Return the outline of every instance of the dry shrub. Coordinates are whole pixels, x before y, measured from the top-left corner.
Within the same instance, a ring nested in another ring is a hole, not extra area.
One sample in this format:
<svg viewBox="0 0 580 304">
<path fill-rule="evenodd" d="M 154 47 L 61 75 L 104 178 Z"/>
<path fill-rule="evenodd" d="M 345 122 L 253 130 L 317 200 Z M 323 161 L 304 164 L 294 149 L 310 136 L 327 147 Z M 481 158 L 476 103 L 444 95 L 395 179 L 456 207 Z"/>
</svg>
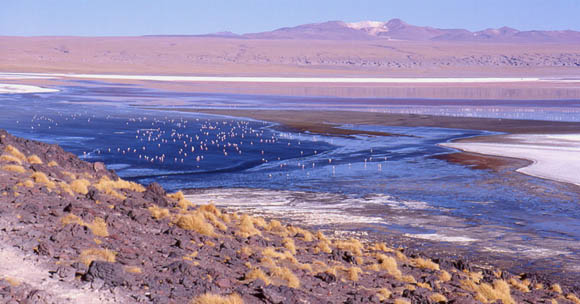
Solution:
<svg viewBox="0 0 580 304">
<path fill-rule="evenodd" d="M 144 192 L 145 188 L 142 185 L 132 182 L 121 179 L 120 178 L 114 181 L 105 176 L 104 176 L 93 186 L 98 190 L 106 194 L 114 197 L 118 199 L 123 200 L 127 197 L 115 190 L 125 190 L 139 192 Z"/>
<path fill-rule="evenodd" d="M 529 287 L 522 282 L 513 278 L 512 278 L 507 282 L 515 288 L 521 291 L 526 293 L 531 291 L 530 290 Z"/>
<path fill-rule="evenodd" d="M 104 249 L 90 248 L 92 249 L 83 250 L 79 258 L 80 262 L 88 266 L 89 266 L 91 262 L 96 260 L 99 261 L 104 261 L 113 263 L 115 260 L 116 253 L 108 249 Z"/>
<path fill-rule="evenodd" d="M 26 171 L 27 170 L 23 167 L 19 165 L 4 165 L 3 167 L 2 165 L 2 170 L 12 172 L 21 173 L 25 173 Z"/>
<path fill-rule="evenodd" d="M 75 192 L 80 194 L 85 195 L 88 193 L 88 186 L 92 185 L 91 184 L 90 181 L 89 181 L 85 179 L 74 179 L 70 184 L 70 188 Z"/>
<path fill-rule="evenodd" d="M 75 215 L 70 213 L 61 218 L 60 222 L 64 225 L 73 224 L 79 224 L 77 225 L 85 226 L 90 229 L 93 234 L 100 237 L 105 237 L 109 236 L 107 225 L 104 219 L 96 217 L 91 224 L 85 223 L 82 219 Z"/>
<path fill-rule="evenodd" d="M 279 252 L 275 250 L 277 249 L 273 247 L 267 247 L 262 250 L 262 255 L 265 257 L 273 258 L 281 260 L 288 260 L 292 262 L 293 263 L 299 263 L 290 251 Z"/>
<path fill-rule="evenodd" d="M 419 258 L 413 258 L 415 259 L 411 259 L 411 263 L 416 267 L 418 267 L 424 269 L 439 270 L 439 265 L 433 262 L 429 259 Z"/>
<path fill-rule="evenodd" d="M 165 208 L 162 208 L 156 205 L 152 205 L 152 206 L 148 208 L 148 210 L 154 218 L 158 220 L 169 216 L 169 210 Z"/>
<path fill-rule="evenodd" d="M 362 255 L 362 252 L 363 246 L 359 240 L 351 238 L 350 240 L 341 240 L 335 241 L 334 245 L 338 248 L 342 250 L 350 251 L 353 255 L 358 256 Z"/>
<path fill-rule="evenodd" d="M 245 246 L 241 248 L 239 252 L 242 255 L 246 256 L 250 256 L 253 252 L 252 248 L 248 246 Z"/>
<path fill-rule="evenodd" d="M 418 285 L 417 286 L 421 287 L 422 288 L 429 289 L 427 290 L 432 290 L 432 288 L 428 283 L 424 282 L 420 282 L 416 284 Z"/>
<path fill-rule="evenodd" d="M 178 192 L 167 194 L 167 197 L 173 199 L 177 201 L 185 200 L 185 197 L 182 191 L 178 191 Z"/>
<path fill-rule="evenodd" d="M 222 213 L 215 205 L 211 204 L 207 204 L 205 205 L 201 205 L 199 206 L 199 210 L 210 213 L 218 217 L 222 217 Z"/>
<path fill-rule="evenodd" d="M 442 282 L 446 282 L 451 280 L 452 276 L 447 271 L 443 270 L 442 269 L 439 275 L 439 278 Z"/>
<path fill-rule="evenodd" d="M 214 213 L 205 211 L 200 208 L 195 212 L 198 212 L 202 214 L 206 220 L 207 220 L 220 230 L 225 231 L 227 230 L 227 226 L 219 220 L 217 216 Z"/>
<path fill-rule="evenodd" d="M 77 216 L 71 213 L 69 213 L 61 218 L 61 220 L 60 220 L 63 225 L 74 224 L 82 225 L 84 226 L 85 224 L 83 220 Z"/>
<path fill-rule="evenodd" d="M 575 294 L 571 293 L 567 295 L 566 298 L 567 299 L 571 301 L 575 304 L 580 304 L 580 300 Z"/>
<path fill-rule="evenodd" d="M 187 230 L 192 230 L 198 233 L 209 236 L 215 236 L 214 227 L 209 223 L 205 219 L 200 213 L 191 213 L 187 214 L 178 216 L 176 223 L 180 228 Z"/>
<path fill-rule="evenodd" d="M 321 239 L 318 243 L 314 249 L 315 253 L 323 252 L 328 254 L 332 253 L 332 250 L 330 246 L 330 241 L 327 239 Z"/>
<path fill-rule="evenodd" d="M 30 188 L 34 187 L 34 182 L 32 180 L 28 179 L 26 179 L 25 181 L 24 179 L 23 185 L 28 188 Z"/>
<path fill-rule="evenodd" d="M 274 267 L 270 269 L 272 279 L 273 278 L 274 279 L 273 284 L 278 285 L 285 285 L 292 288 L 299 288 L 300 286 L 300 281 L 298 277 L 289 269 L 285 267 Z M 277 280 L 283 281 L 283 283 L 279 284 L 275 284 Z"/>
<path fill-rule="evenodd" d="M 226 296 L 217 295 L 208 293 L 197 297 L 191 300 L 189 304 L 244 304 L 243 299 L 237 294 L 233 294 Z"/>
<path fill-rule="evenodd" d="M 462 286 L 466 289 L 477 293 L 476 299 L 485 303 L 489 301 L 493 301 L 500 300 L 506 304 L 515 304 L 515 302 L 511 296 L 509 284 L 503 280 L 495 280 L 492 285 L 484 283 L 478 285 L 474 282 L 470 280 L 465 280 L 461 282 Z"/>
<path fill-rule="evenodd" d="M 56 187 L 56 184 L 48 179 L 48 177 L 43 172 L 37 171 L 38 172 L 34 172 L 31 176 L 31 178 L 33 178 L 36 183 L 39 183 L 44 184 L 47 188 L 51 188 L 51 189 Z"/>
<path fill-rule="evenodd" d="M 261 232 L 257 229 L 255 228 L 254 223 L 251 217 L 246 214 L 244 214 L 240 219 L 239 228 L 238 226 L 239 230 L 235 233 L 238 235 L 246 238 L 250 236 L 257 235 L 261 235 Z"/>
<path fill-rule="evenodd" d="M 10 277 L 2 277 L 4 278 L 0 278 L 1 279 L 5 280 L 9 284 L 13 287 L 17 287 L 21 285 L 21 282 L 18 280 L 14 278 Z"/>
<path fill-rule="evenodd" d="M 8 154 L 4 154 L 0 156 L 0 161 L 2 161 L 10 163 L 15 163 L 19 165 L 23 164 L 22 163 L 22 160 L 12 155 Z"/>
<path fill-rule="evenodd" d="M 398 268 L 396 260 L 393 257 L 387 256 L 383 254 L 379 254 L 378 253 L 377 258 L 379 262 L 379 267 L 384 270 L 385 270 L 391 275 L 398 279 L 402 277 L 402 273 L 401 272 Z"/>
<path fill-rule="evenodd" d="M 47 165 L 50 167 L 57 167 L 58 165 L 58 163 L 57 162 L 53 160 L 54 161 L 50 161 Z"/>
<path fill-rule="evenodd" d="M 445 303 L 448 301 L 446 297 L 443 295 L 439 293 L 434 293 L 429 296 L 429 300 L 435 303 L 441 303 L 441 302 Z"/>
<path fill-rule="evenodd" d="M 280 221 L 276 220 L 271 220 L 265 228 L 265 230 L 270 232 L 281 236 L 284 237 L 288 235 L 288 229 L 282 225 Z"/>
<path fill-rule="evenodd" d="M 262 280 L 266 285 L 270 285 L 271 281 L 268 275 L 265 274 L 263 270 L 259 268 L 254 268 L 256 269 L 253 269 L 245 275 L 245 280 L 246 282 L 250 282 L 254 281 L 258 279 Z"/>
<path fill-rule="evenodd" d="M 385 243 L 379 242 L 378 242 L 369 247 L 369 249 L 377 251 L 392 252 L 394 252 L 395 251 L 391 248 L 387 247 Z"/>
<path fill-rule="evenodd" d="M 62 182 L 58 182 L 59 187 L 61 188 L 62 192 L 69 194 L 70 196 L 74 196 L 74 193 L 70 185 L 65 182 L 61 181 Z"/>
<path fill-rule="evenodd" d="M 294 240 L 290 238 L 284 238 L 283 241 L 283 246 L 287 249 L 293 254 L 296 254 L 296 248 Z"/>
<path fill-rule="evenodd" d="M 557 293 L 562 294 L 562 289 L 560 285 L 556 283 L 557 284 L 553 284 L 550 288 L 550 290 Z"/>
<path fill-rule="evenodd" d="M 377 291 L 377 296 L 381 302 L 383 302 L 390 298 L 392 294 L 392 293 L 389 289 L 385 288 L 382 288 Z"/>
<path fill-rule="evenodd" d="M 294 235 L 294 236 L 298 234 L 302 235 L 303 240 L 307 242 L 309 242 L 313 241 L 314 237 L 312 233 L 309 231 L 305 229 L 298 227 L 292 226 L 288 226 L 287 229 L 290 234 L 290 235 Z"/>
<path fill-rule="evenodd" d="M 127 266 L 124 268 L 126 272 L 137 274 L 141 274 L 142 273 L 142 269 L 140 267 L 134 266 Z"/>
<path fill-rule="evenodd" d="M 22 161 L 26 161 L 26 156 L 16 148 L 14 146 L 10 145 L 8 145 L 7 147 L 6 145 L 5 152 L 6 152 L 19 159 Z"/>
<path fill-rule="evenodd" d="M 27 159 L 30 164 L 43 164 L 43 161 L 36 155 L 32 155 L 27 158 Z"/>
<path fill-rule="evenodd" d="M 401 281 L 405 282 L 406 283 L 416 284 L 417 282 L 415 278 L 411 275 L 404 275 L 403 277 L 402 275 Z"/>
<path fill-rule="evenodd" d="M 109 235 L 107 225 L 104 219 L 98 217 L 96 218 L 95 218 L 91 224 L 86 224 L 86 225 L 91 231 L 95 236 L 104 237 L 110 236 Z"/>
</svg>

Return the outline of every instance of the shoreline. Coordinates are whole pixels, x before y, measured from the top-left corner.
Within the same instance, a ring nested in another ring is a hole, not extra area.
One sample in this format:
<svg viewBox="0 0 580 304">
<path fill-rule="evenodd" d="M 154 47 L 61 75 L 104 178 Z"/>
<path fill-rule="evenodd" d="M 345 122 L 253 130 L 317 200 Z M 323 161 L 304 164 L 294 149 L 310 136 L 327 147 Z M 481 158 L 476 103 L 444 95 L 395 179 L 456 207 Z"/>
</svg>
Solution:
<svg viewBox="0 0 580 304">
<path fill-rule="evenodd" d="M 28 85 L 14 84 L 10 84 L 0 83 L 0 94 L 11 94 L 42 93 L 46 93 L 59 92 L 59 89 L 45 88 L 38 86 Z"/>
</svg>

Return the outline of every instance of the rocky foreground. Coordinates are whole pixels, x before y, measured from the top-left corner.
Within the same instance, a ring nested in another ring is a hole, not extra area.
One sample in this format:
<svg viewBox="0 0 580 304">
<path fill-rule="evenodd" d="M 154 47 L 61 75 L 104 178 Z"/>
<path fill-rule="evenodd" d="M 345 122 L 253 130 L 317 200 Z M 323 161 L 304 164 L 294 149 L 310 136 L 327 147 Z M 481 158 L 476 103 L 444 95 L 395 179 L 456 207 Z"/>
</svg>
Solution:
<svg viewBox="0 0 580 304">
<path fill-rule="evenodd" d="M 580 303 L 578 287 L 563 286 L 532 274 L 514 275 L 498 269 L 482 269 L 459 260 L 435 260 L 406 253 L 403 249 L 392 248 L 383 243 L 371 243 L 355 239 L 343 240 L 329 239 L 319 232 L 309 231 L 293 225 L 237 213 L 226 213 L 205 202 L 189 202 L 180 192 L 168 194 L 156 183 L 144 186 L 120 179 L 102 164 L 84 162 L 57 146 L 17 138 L 0 130 L 0 302 L 7 303 L 120 303 L 143 302 L 168 303 L 485 303 Z"/>
</svg>

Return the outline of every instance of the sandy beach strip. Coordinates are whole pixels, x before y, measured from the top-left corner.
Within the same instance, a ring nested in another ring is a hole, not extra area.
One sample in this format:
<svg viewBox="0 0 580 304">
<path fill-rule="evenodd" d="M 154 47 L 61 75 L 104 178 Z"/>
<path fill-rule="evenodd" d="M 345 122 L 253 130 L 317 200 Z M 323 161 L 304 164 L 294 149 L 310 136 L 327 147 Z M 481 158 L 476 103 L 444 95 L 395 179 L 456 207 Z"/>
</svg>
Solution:
<svg viewBox="0 0 580 304">
<path fill-rule="evenodd" d="M 433 77 L 429 78 L 421 77 L 410 77 L 406 78 L 396 77 L 250 77 L 238 76 L 234 77 L 228 76 L 195 76 L 161 75 L 126 75 L 104 74 L 69 74 L 47 73 L 1 73 L 0 75 L 6 76 L 53 77 L 72 78 L 95 79 L 126 80 L 172 81 L 201 82 L 228 82 L 251 83 L 370 83 L 388 83 L 433 84 L 462 83 L 510 83 L 533 82 L 580 82 L 580 80 L 570 79 L 547 78 L 531 77 Z"/>
<path fill-rule="evenodd" d="M 0 82 L 0 94 L 11 94 L 34 93 L 44 93 L 57 92 L 60 90 L 56 89 L 52 89 L 29 85 L 9 84 L 1 84 Z"/>
<path fill-rule="evenodd" d="M 530 165 L 516 170 L 521 173 L 533 176 L 556 181 L 580 185 L 580 134 L 511 134 L 482 138 L 482 142 L 478 142 L 478 138 L 462 141 L 441 144 L 441 146 L 457 149 L 467 152 L 505 157 L 524 159 L 531 161 Z"/>
</svg>

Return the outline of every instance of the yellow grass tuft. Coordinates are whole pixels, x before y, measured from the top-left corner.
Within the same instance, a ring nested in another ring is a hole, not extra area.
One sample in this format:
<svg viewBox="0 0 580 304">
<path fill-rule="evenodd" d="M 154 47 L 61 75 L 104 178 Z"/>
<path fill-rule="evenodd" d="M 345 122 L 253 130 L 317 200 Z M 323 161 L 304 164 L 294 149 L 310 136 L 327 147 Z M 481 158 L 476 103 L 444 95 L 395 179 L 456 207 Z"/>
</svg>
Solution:
<svg viewBox="0 0 580 304">
<path fill-rule="evenodd" d="M 57 162 L 53 160 L 54 161 L 50 161 L 47 165 L 50 167 L 57 167 L 58 165 L 58 163 Z"/>
<path fill-rule="evenodd" d="M 58 182 L 59 187 L 61 188 L 62 192 L 69 194 L 70 196 L 74 196 L 74 193 L 70 185 L 65 182 L 61 181 L 62 182 Z"/>
<path fill-rule="evenodd" d="M 404 283 L 409 283 L 413 284 L 417 283 L 416 279 L 411 275 L 404 275 L 403 277 L 402 275 L 401 281 L 406 282 Z"/>
<path fill-rule="evenodd" d="M 392 293 L 389 289 L 385 288 L 382 288 L 377 291 L 377 295 L 380 301 L 383 302 L 390 298 L 392 294 Z"/>
<path fill-rule="evenodd" d="M 419 258 L 413 258 L 415 259 L 411 259 L 411 263 L 416 267 L 418 267 L 424 269 L 439 270 L 439 265 L 433 262 L 429 259 Z"/>
<path fill-rule="evenodd" d="M 398 298 L 394 300 L 394 304 L 410 304 L 412 303 L 408 300 L 403 298 Z"/>
<path fill-rule="evenodd" d="M 154 218 L 158 220 L 169 216 L 169 210 L 165 208 L 160 208 L 159 206 L 155 205 L 152 206 L 148 208 L 148 209 L 151 214 Z"/>
<path fill-rule="evenodd" d="M 19 165 L 23 164 L 22 163 L 22 160 L 12 155 L 8 154 L 4 154 L 0 156 L 0 161 L 2 161 L 10 163 L 15 163 Z"/>
<path fill-rule="evenodd" d="M 530 290 L 529 287 L 522 282 L 513 278 L 512 278 L 508 281 L 510 285 L 519 290 L 526 293 L 531 291 Z"/>
<path fill-rule="evenodd" d="M 446 297 L 443 295 L 439 293 L 434 293 L 429 296 L 429 300 L 436 303 L 445 303 L 448 301 Z"/>
<path fill-rule="evenodd" d="M 92 249 L 83 250 L 79 258 L 80 262 L 88 266 L 91 262 L 96 260 L 98 261 L 115 262 L 116 253 L 108 249 L 104 249 L 90 248 Z"/>
<path fill-rule="evenodd" d="M 27 159 L 30 164 L 43 164 L 42 160 L 36 155 L 32 155 L 27 158 Z"/>
<path fill-rule="evenodd" d="M 421 282 L 417 283 L 417 286 L 427 289 L 432 290 L 432 288 L 428 283 L 424 282 Z"/>
<path fill-rule="evenodd" d="M 43 172 L 37 171 L 38 172 L 34 172 L 31 176 L 31 178 L 33 178 L 36 183 L 40 183 L 45 185 L 46 187 L 51 189 L 56 187 L 56 184 L 52 181 L 49 180 L 47 176 Z"/>
<path fill-rule="evenodd" d="M 359 275 L 363 272 L 361 268 L 352 266 L 354 267 L 350 267 L 347 271 L 347 276 L 349 280 L 354 281 L 358 281 L 359 279 Z"/>
<path fill-rule="evenodd" d="M 287 228 L 288 232 L 292 235 L 301 234 L 304 241 L 309 242 L 313 241 L 314 237 L 312 233 L 309 231 L 305 229 L 298 227 L 292 226 L 288 226 Z"/>
<path fill-rule="evenodd" d="M 384 270 L 385 270 L 391 275 L 398 279 L 402 278 L 402 274 L 401 272 L 398 268 L 396 260 L 392 257 L 381 254 L 378 254 L 377 256 L 379 263 L 379 267 Z"/>
<path fill-rule="evenodd" d="M 562 294 L 562 289 L 560 285 L 556 283 L 551 286 L 550 290 L 557 293 Z"/>
<path fill-rule="evenodd" d="M 447 271 L 443 270 L 442 269 L 439 275 L 439 278 L 442 282 L 446 282 L 451 280 L 452 276 Z"/>
<path fill-rule="evenodd" d="M 580 304 L 580 300 L 575 294 L 571 293 L 567 295 L 566 298 L 567 299 L 571 301 L 575 304 Z"/>
<path fill-rule="evenodd" d="M 534 289 L 538 290 L 542 290 L 544 287 L 545 286 L 541 283 L 538 283 L 534 284 Z"/>
<path fill-rule="evenodd" d="M 109 235 L 107 225 L 104 219 L 98 217 L 96 218 L 95 218 L 91 224 L 86 224 L 86 225 L 91 231 L 95 236 L 104 237 L 110 236 Z"/>
<path fill-rule="evenodd" d="M 290 238 L 284 238 L 283 241 L 283 246 L 287 249 L 293 254 L 296 254 L 296 248 L 294 240 Z"/>
<path fill-rule="evenodd" d="M 334 245 L 338 248 L 343 250 L 350 251 L 353 255 L 358 256 L 362 255 L 362 252 L 363 246 L 359 240 L 351 238 L 350 240 L 339 240 L 334 243 Z"/>
<path fill-rule="evenodd" d="M 256 269 L 253 269 L 245 275 L 245 281 L 247 282 L 251 282 L 257 279 L 261 279 L 266 285 L 270 285 L 271 281 L 269 277 L 264 271 L 259 268 L 254 268 Z"/>
<path fill-rule="evenodd" d="M 22 161 L 26 161 L 26 156 L 16 148 L 14 146 L 10 145 L 8 145 L 7 147 L 6 145 L 5 152 L 6 152 L 19 159 Z"/>
<path fill-rule="evenodd" d="M 34 182 L 32 180 L 28 179 L 26 179 L 25 181 L 24 179 L 23 185 L 28 188 L 30 188 L 34 187 Z"/>
<path fill-rule="evenodd" d="M 255 228 L 254 223 L 251 217 L 245 214 L 240 218 L 239 228 L 238 226 L 239 230 L 235 233 L 239 235 L 246 238 L 250 236 L 257 235 L 261 235 L 261 232 L 257 229 Z"/>
<path fill-rule="evenodd" d="M 88 186 L 92 185 L 91 184 L 90 181 L 89 181 L 85 179 L 74 179 L 70 184 L 70 186 L 71 190 L 77 193 L 84 195 L 88 193 Z"/>
<path fill-rule="evenodd" d="M 376 243 L 369 247 L 370 250 L 380 251 L 389 252 L 393 252 L 395 251 L 391 248 L 387 247 L 385 243 L 379 242 L 380 243 Z"/>
<path fill-rule="evenodd" d="M 127 266 L 124 268 L 126 272 L 137 274 L 141 274 L 142 273 L 142 269 L 140 267 L 134 266 Z"/>
<path fill-rule="evenodd" d="M 220 230 L 225 231 L 227 230 L 227 226 L 219 220 L 219 219 L 214 213 L 206 211 L 200 208 L 201 209 L 197 209 L 196 212 L 201 213 L 204 217 L 207 220 Z"/>
<path fill-rule="evenodd" d="M 210 213 L 218 217 L 222 217 L 222 213 L 215 205 L 211 204 L 205 204 L 207 205 L 203 205 L 199 206 L 199 210 Z"/>
<path fill-rule="evenodd" d="M 266 231 L 279 235 L 283 237 L 287 236 L 288 234 L 288 229 L 281 224 L 282 223 L 277 220 L 271 220 L 265 228 Z"/>
<path fill-rule="evenodd" d="M 242 247 L 239 251 L 239 254 L 246 256 L 250 256 L 253 252 L 252 248 L 248 246 L 246 246 Z"/>
<path fill-rule="evenodd" d="M 64 225 L 73 224 L 79 224 L 77 225 L 85 226 L 90 229 L 93 234 L 100 237 L 105 237 L 109 236 L 107 225 L 104 219 L 96 217 L 91 224 L 85 223 L 82 219 L 75 215 L 70 213 L 61 218 L 60 222 Z"/>
<path fill-rule="evenodd" d="M 2 165 L 2 170 L 12 172 L 21 173 L 25 173 L 26 171 L 27 170 L 23 167 L 19 165 L 4 165 L 3 167 Z"/>
<path fill-rule="evenodd" d="M 298 277 L 289 269 L 285 267 L 274 267 L 270 269 L 272 278 L 280 280 L 284 282 L 284 283 L 280 285 L 285 285 L 292 288 L 299 288 L 300 286 L 300 281 Z"/>
<path fill-rule="evenodd" d="M 293 263 L 299 263 L 290 251 L 278 252 L 275 247 L 267 247 L 262 250 L 262 255 L 265 257 L 273 258 L 283 260 L 288 260 L 292 262 Z"/>
<path fill-rule="evenodd" d="M 10 277 L 5 277 L 1 278 L 0 276 L 0 279 L 4 279 L 7 282 L 13 287 L 17 287 L 21 285 L 21 282 L 18 280 L 14 278 Z"/>
<path fill-rule="evenodd" d="M 168 194 L 167 193 L 167 197 L 168 197 L 175 200 L 179 201 L 185 199 L 185 197 L 182 191 L 179 191 L 174 193 Z"/>
<path fill-rule="evenodd" d="M 209 236 L 215 236 L 216 234 L 212 225 L 206 221 L 204 217 L 199 213 L 191 213 L 187 214 L 178 216 L 176 223 L 180 228 L 187 230 L 192 230 L 198 233 Z"/>
<path fill-rule="evenodd" d="M 237 294 L 233 294 L 226 296 L 217 295 L 208 293 L 204 294 L 191 300 L 190 304 L 244 304 L 243 299 Z"/>
<path fill-rule="evenodd" d="M 69 213 L 61 218 L 60 220 L 63 225 L 73 224 L 84 225 L 85 225 L 84 221 L 82 219 L 75 215 L 71 213 Z"/>
<path fill-rule="evenodd" d="M 332 253 L 332 250 L 330 246 L 330 242 L 329 240 L 325 238 L 326 239 L 320 239 L 320 240 L 317 245 L 314 249 L 315 253 L 321 252 L 328 253 L 328 254 Z"/>
<path fill-rule="evenodd" d="M 485 303 L 492 301 L 500 300 L 506 304 L 515 304 L 515 302 L 511 296 L 510 288 L 507 282 L 503 280 L 494 280 L 493 286 L 487 283 L 483 283 L 478 285 L 474 282 L 470 280 L 465 280 L 461 282 L 463 287 L 466 289 L 477 293 L 476 299 Z"/>
<path fill-rule="evenodd" d="M 139 192 L 144 192 L 146 188 L 139 184 L 121 179 L 120 178 L 114 181 L 105 176 L 103 176 L 98 182 L 94 184 L 94 187 L 100 191 L 106 194 L 114 197 L 120 200 L 126 199 L 126 196 L 115 190 L 125 190 Z"/>
</svg>

